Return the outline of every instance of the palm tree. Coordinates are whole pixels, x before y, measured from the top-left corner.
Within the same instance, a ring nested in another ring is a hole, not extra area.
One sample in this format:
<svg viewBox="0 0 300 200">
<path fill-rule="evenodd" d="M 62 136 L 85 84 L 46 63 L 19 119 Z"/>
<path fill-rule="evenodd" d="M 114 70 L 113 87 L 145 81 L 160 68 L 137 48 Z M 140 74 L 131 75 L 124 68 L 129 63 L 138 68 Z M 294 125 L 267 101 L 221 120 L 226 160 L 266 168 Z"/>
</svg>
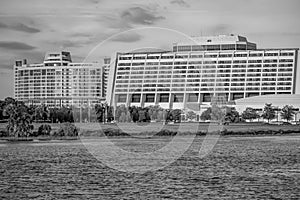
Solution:
<svg viewBox="0 0 300 200">
<path fill-rule="evenodd" d="M 270 121 L 271 120 L 275 118 L 275 110 L 273 106 L 271 105 L 273 104 L 265 104 L 265 105 L 262 116 L 263 118 L 268 120 L 268 124 Z"/>
<path fill-rule="evenodd" d="M 245 111 L 243 111 L 242 116 L 242 118 L 246 120 L 250 120 L 252 122 L 253 120 L 258 118 L 259 116 L 256 110 L 250 107 L 247 107 Z"/>
<path fill-rule="evenodd" d="M 35 113 L 34 113 L 36 121 L 37 120 L 43 120 L 45 122 L 49 117 L 49 113 L 50 115 L 48 108 L 43 104 L 41 105 L 40 105 L 36 107 L 35 108 Z"/>
<path fill-rule="evenodd" d="M 10 136 L 18 137 L 23 136 L 29 136 L 33 128 L 32 123 L 32 117 L 33 116 L 28 113 L 28 108 L 23 102 L 17 101 L 9 101 L 5 107 L 4 108 L 4 112 L 3 110 L 4 115 L 8 117 L 8 122 L 7 129 Z"/>
<path fill-rule="evenodd" d="M 197 115 L 196 114 L 194 111 L 188 111 L 186 115 L 186 118 L 190 120 L 192 120 L 196 119 Z"/>
<path fill-rule="evenodd" d="M 158 105 L 156 105 L 152 106 L 152 105 L 148 107 L 148 110 L 151 120 L 158 120 L 159 116 L 158 116 L 160 111 L 161 112 L 164 110 Z"/>
<path fill-rule="evenodd" d="M 103 118 L 105 114 L 105 107 L 104 109 L 103 104 L 96 104 L 95 107 L 95 112 L 97 117 L 97 121 L 100 122 L 104 122 Z"/>
<path fill-rule="evenodd" d="M 225 107 L 225 118 L 224 116 L 225 123 L 229 124 L 227 123 L 231 122 L 238 122 L 239 120 L 239 114 L 236 110 L 235 108 L 229 107 Z"/>
<path fill-rule="evenodd" d="M 293 111 L 293 106 L 285 105 L 282 109 L 282 110 L 281 116 L 284 120 L 285 118 L 288 123 L 292 118 L 293 120 L 293 117 L 295 113 L 294 109 Z"/>
<path fill-rule="evenodd" d="M 5 104 L 5 101 L 0 100 L 0 120 L 3 120 L 4 119 L 3 112 Z"/>
<path fill-rule="evenodd" d="M 208 120 L 212 120 L 211 119 L 212 108 L 210 107 L 208 108 L 206 108 L 208 109 L 203 112 L 202 113 L 200 117 L 200 119 L 204 121 Z"/>
<path fill-rule="evenodd" d="M 52 108 L 51 108 L 49 112 L 50 112 L 49 115 L 49 117 L 51 121 L 51 123 L 56 123 L 58 118 L 58 108 L 56 107 Z"/>
</svg>

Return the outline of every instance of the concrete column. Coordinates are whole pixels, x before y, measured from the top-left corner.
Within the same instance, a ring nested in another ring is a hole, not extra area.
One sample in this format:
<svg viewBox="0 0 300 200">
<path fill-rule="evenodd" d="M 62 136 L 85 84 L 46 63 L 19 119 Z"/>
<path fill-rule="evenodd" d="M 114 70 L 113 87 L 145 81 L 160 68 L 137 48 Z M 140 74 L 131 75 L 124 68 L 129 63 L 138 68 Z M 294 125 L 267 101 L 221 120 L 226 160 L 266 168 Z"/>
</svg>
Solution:
<svg viewBox="0 0 300 200">
<path fill-rule="evenodd" d="M 172 100 L 172 96 L 173 96 L 171 92 L 169 95 L 169 109 L 173 108 L 172 107 L 171 104 Z"/>
<path fill-rule="evenodd" d="M 144 108 L 145 104 L 146 94 L 141 94 L 141 99 L 140 103 L 142 108 Z"/>
<path fill-rule="evenodd" d="M 114 97 L 113 105 L 112 105 L 115 109 L 117 107 L 117 103 L 118 95 L 114 95 L 113 99 Z"/>
<path fill-rule="evenodd" d="M 80 101 L 80 123 L 82 123 L 82 98 Z"/>
<path fill-rule="evenodd" d="M 201 93 L 199 93 L 198 102 L 198 103 L 202 103 L 202 97 L 203 97 Z"/>
<path fill-rule="evenodd" d="M 174 98 L 174 94 L 170 93 L 169 98 L 169 109 L 172 109 L 173 107 Z"/>
<path fill-rule="evenodd" d="M 183 98 L 183 109 L 186 109 L 186 104 L 187 100 L 188 96 L 187 98 L 187 93 L 185 91 Z"/>
<path fill-rule="evenodd" d="M 157 93 L 155 95 L 155 105 L 159 105 L 159 101 L 160 95 L 161 94 Z"/>
<path fill-rule="evenodd" d="M 127 94 L 126 107 L 129 107 L 131 102 L 132 94 Z"/>
<path fill-rule="evenodd" d="M 91 121 L 91 109 L 90 100 L 88 100 L 88 119 L 90 123 Z"/>
</svg>

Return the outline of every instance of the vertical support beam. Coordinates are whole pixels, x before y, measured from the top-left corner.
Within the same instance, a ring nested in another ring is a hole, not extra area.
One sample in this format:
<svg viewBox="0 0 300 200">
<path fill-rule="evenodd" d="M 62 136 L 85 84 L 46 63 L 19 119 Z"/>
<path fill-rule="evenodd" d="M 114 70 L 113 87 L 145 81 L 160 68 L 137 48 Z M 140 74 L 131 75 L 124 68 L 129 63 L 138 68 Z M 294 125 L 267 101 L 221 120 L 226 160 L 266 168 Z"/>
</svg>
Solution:
<svg viewBox="0 0 300 200">
<path fill-rule="evenodd" d="M 147 95 L 142 93 L 141 96 L 141 103 L 140 103 L 142 108 L 144 108 L 146 96 Z"/>
<path fill-rule="evenodd" d="M 129 107 L 131 102 L 132 94 L 127 94 L 126 107 Z"/>
<path fill-rule="evenodd" d="M 79 111 L 80 117 L 80 123 L 82 123 L 82 100 L 81 98 L 80 102 L 79 106 L 80 105 L 79 109 L 80 107 L 80 113 Z"/>
<path fill-rule="evenodd" d="M 90 101 L 88 98 L 88 119 L 90 123 L 91 121 L 91 113 L 90 109 L 91 109 Z"/>
<path fill-rule="evenodd" d="M 183 100 L 183 109 L 186 109 L 186 105 L 188 97 L 188 95 L 185 91 L 184 93 Z"/>
<path fill-rule="evenodd" d="M 160 95 L 161 94 L 157 93 L 155 95 L 155 105 L 159 105 L 159 101 Z"/>
<path fill-rule="evenodd" d="M 173 94 L 169 93 L 169 99 L 168 103 L 169 105 L 169 109 L 171 109 L 171 99 L 172 95 Z"/>
<path fill-rule="evenodd" d="M 171 93 L 169 95 L 169 109 L 173 109 L 174 95 L 175 94 Z"/>
</svg>

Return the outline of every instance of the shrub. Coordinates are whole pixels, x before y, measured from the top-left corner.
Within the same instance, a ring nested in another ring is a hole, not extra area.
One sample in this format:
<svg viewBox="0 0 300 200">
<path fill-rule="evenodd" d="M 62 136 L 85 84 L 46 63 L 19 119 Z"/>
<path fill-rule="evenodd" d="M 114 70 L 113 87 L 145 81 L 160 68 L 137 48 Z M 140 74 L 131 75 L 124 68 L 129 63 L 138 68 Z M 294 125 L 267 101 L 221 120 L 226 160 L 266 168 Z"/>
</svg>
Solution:
<svg viewBox="0 0 300 200">
<path fill-rule="evenodd" d="M 109 128 L 111 129 L 107 129 L 102 132 L 107 136 L 113 136 L 111 137 L 116 136 L 130 136 L 130 135 L 126 133 L 121 131 L 120 129 L 113 129 Z"/>
<path fill-rule="evenodd" d="M 51 126 L 47 124 L 42 124 L 44 125 L 41 125 L 38 129 L 37 135 L 39 136 L 40 135 L 45 135 L 49 136 L 51 132 Z"/>
<path fill-rule="evenodd" d="M 1 130 L 0 131 L 0 137 L 8 137 L 9 135 L 7 131 Z"/>
<path fill-rule="evenodd" d="M 60 127 L 58 131 L 54 133 L 54 136 L 78 136 L 79 129 L 73 124 L 68 122 L 67 123 L 63 123 Z"/>
<path fill-rule="evenodd" d="M 166 129 L 160 131 L 155 135 L 158 136 L 174 136 L 178 133 L 177 132 L 168 130 Z"/>
</svg>

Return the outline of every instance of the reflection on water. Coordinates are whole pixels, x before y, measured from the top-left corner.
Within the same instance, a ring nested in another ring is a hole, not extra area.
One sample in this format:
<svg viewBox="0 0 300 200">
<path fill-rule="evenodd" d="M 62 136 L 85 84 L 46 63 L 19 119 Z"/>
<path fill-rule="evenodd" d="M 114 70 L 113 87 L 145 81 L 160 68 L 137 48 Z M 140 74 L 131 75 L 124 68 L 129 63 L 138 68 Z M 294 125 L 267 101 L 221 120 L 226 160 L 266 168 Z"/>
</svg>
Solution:
<svg viewBox="0 0 300 200">
<path fill-rule="evenodd" d="M 4 145 L 0 145 L 0 171 L 1 175 L 0 184 L 0 199 L 162 199 L 166 198 L 199 199 L 299 199 L 300 171 L 300 137 L 279 136 L 281 137 L 258 137 L 254 138 L 238 137 L 221 138 L 215 147 L 212 153 L 200 160 L 198 154 L 203 138 L 197 138 L 189 150 L 175 162 L 163 169 L 143 174 L 128 173 L 116 171 L 106 166 L 93 157 L 84 146 L 78 141 L 38 143 L 23 143 Z M 154 148 L 169 140 L 165 138 L 149 139 L 142 145 L 138 142 L 132 142 L 124 138 L 114 142 L 128 151 L 136 151 Z"/>
</svg>

